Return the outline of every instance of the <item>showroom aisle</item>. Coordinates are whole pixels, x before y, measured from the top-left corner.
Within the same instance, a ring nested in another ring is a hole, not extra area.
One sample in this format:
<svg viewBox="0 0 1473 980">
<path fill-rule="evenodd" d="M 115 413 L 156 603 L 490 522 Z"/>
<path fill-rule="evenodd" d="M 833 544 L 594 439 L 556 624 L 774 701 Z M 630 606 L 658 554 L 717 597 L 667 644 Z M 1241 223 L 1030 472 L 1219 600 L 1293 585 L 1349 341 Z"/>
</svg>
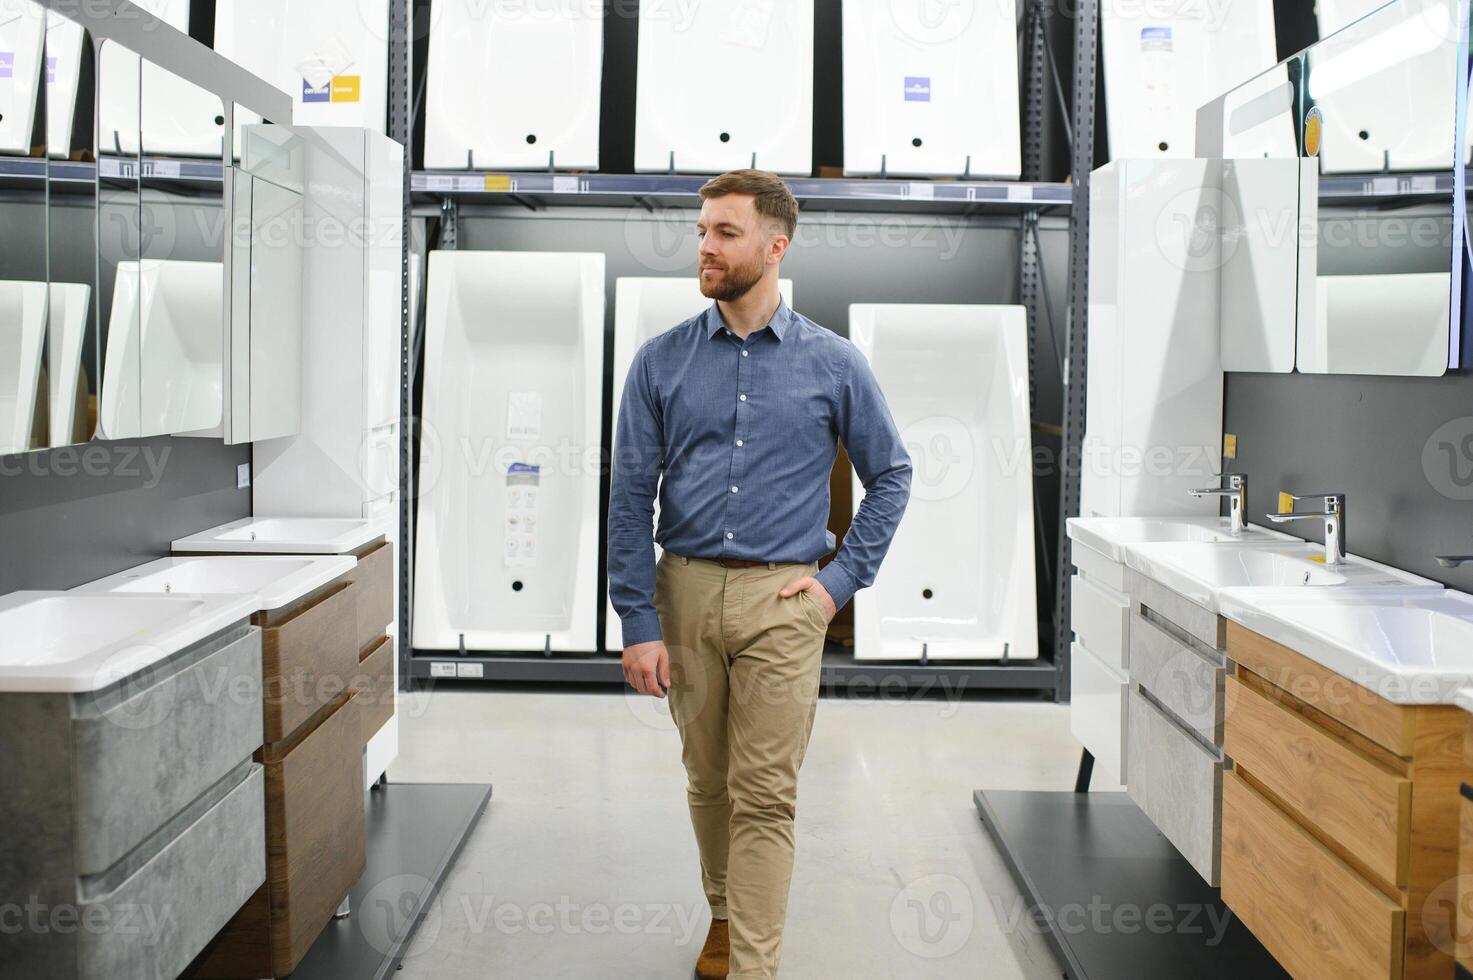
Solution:
<svg viewBox="0 0 1473 980">
<path fill-rule="evenodd" d="M 401 978 L 607 978 L 617 980 L 687 977 L 709 924 L 685 802 L 675 727 L 650 699 L 601 692 L 444 690 L 407 696 L 401 704 L 402 752 L 388 777 L 403 782 L 492 782 L 495 796 L 408 951 Z M 825 699 L 820 705 L 799 796 L 798 847 L 782 973 L 788 977 L 1057 978 L 1061 972 L 976 816 L 970 794 L 978 787 L 1041 789 L 1071 786 L 1078 753 L 1064 706 L 1019 702 Z"/>
</svg>

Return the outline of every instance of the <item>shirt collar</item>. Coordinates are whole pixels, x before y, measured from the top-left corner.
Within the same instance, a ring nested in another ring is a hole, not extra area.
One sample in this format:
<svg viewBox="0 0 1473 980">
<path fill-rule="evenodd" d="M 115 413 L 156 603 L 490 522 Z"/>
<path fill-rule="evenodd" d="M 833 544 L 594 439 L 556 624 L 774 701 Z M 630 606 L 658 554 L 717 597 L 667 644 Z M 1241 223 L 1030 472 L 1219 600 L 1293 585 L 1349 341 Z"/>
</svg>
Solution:
<svg viewBox="0 0 1473 980">
<path fill-rule="evenodd" d="M 783 340 L 785 332 L 794 315 L 784 298 L 780 297 L 780 304 L 767 325 L 779 341 Z M 708 339 L 727 326 L 720 312 L 718 303 L 713 301 L 708 311 L 707 330 Z"/>
</svg>

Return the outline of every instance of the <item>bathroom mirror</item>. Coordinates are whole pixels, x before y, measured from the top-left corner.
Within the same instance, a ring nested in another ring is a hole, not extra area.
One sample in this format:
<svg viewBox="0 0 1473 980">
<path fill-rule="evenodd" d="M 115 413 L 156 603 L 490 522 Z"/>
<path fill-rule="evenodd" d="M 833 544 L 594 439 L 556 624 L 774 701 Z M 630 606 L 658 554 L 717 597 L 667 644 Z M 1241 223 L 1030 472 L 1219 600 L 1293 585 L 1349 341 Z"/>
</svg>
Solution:
<svg viewBox="0 0 1473 980">
<path fill-rule="evenodd" d="M 305 148 L 303 139 L 289 128 L 262 122 L 240 126 L 239 166 L 232 171 L 231 309 L 229 318 L 230 420 L 225 439 L 234 443 L 291 436 L 300 430 L 302 335 L 302 274 L 304 239 Z M 236 113 L 248 111 L 236 105 Z"/>
<path fill-rule="evenodd" d="M 45 17 L 43 9 L 28 0 L 0 1 L 0 156 L 0 268 L 0 455 L 45 448 L 48 439 L 42 380 L 46 327 L 47 287 L 47 171 L 44 99 L 39 98 Z"/>
<path fill-rule="evenodd" d="M 98 195 L 95 180 L 96 155 L 91 87 L 95 63 L 92 40 L 76 23 L 51 15 L 46 32 L 45 80 L 48 145 L 52 159 L 48 175 L 48 248 L 49 284 L 46 341 L 42 356 L 42 390 L 47 408 L 48 446 L 55 447 L 88 441 L 95 430 L 97 414 L 97 343 L 95 303 L 97 269 Z"/>
<path fill-rule="evenodd" d="M 139 171 L 139 313 L 131 322 L 137 330 L 140 435 L 189 434 L 218 435 L 222 420 L 224 380 L 224 258 L 227 216 L 223 187 L 229 128 L 220 97 L 145 60 L 142 65 L 140 128 L 143 154 Z"/>
<path fill-rule="evenodd" d="M 99 399 L 98 436 L 108 439 L 136 438 L 142 434 L 141 418 L 139 345 L 140 275 L 140 194 L 139 165 L 141 86 L 141 62 L 138 55 L 114 41 L 104 39 L 97 48 L 97 127 L 96 230 L 98 269 L 96 293 L 98 344 L 102 382 Z"/>
</svg>

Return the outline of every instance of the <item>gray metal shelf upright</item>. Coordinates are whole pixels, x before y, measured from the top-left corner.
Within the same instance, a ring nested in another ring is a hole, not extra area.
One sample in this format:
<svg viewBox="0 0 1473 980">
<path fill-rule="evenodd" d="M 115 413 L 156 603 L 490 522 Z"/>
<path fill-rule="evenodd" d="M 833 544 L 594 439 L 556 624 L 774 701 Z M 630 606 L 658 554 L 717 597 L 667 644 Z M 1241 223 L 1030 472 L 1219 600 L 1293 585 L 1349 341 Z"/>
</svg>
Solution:
<svg viewBox="0 0 1473 980">
<path fill-rule="evenodd" d="M 830 210 L 1014 216 L 1020 241 L 1018 296 L 1027 313 L 1029 360 L 1035 362 L 1040 317 L 1050 317 L 1038 237 L 1039 216 L 1068 212 L 1071 217 L 1066 370 L 1057 563 L 1052 566 L 1056 635 L 1068 635 L 1068 553 L 1063 521 L 1078 509 L 1078 454 L 1082 439 L 1085 264 L 1087 253 L 1087 179 L 1092 162 L 1094 99 L 1094 30 L 1090 28 L 1086 44 L 1076 24 L 1074 106 L 1071 183 L 1043 182 L 1045 114 L 1051 92 L 1061 107 L 1068 102 L 1047 42 L 1047 25 L 1053 9 L 1048 0 L 1027 0 L 1022 24 L 1023 82 L 1023 179 L 1018 181 L 795 178 L 788 181 L 800 203 L 820 203 Z M 461 203 L 510 203 L 536 210 L 567 205 L 667 207 L 693 204 L 705 178 L 673 174 L 581 174 L 464 171 L 419 171 L 406 175 L 405 215 L 433 213 L 440 219 L 439 249 L 457 248 Z M 414 393 L 420 336 L 410 336 L 406 304 L 401 402 L 406 424 L 401 457 L 400 556 L 402 581 L 399 648 L 402 686 L 418 678 L 597 681 L 623 681 L 617 657 L 415 650 L 412 646 Z M 831 647 L 825 658 L 823 683 L 900 683 L 910 687 L 952 682 L 982 688 L 1034 690 L 1068 699 L 1068 642 L 1061 642 L 1034 662 L 928 663 L 861 663 Z M 390 0 L 395 29 L 390 50 L 390 133 L 409 147 L 414 128 L 410 92 L 408 0 Z M 1030 376 L 1030 407 L 1037 410 L 1037 390 Z M 1040 509 L 1038 538 L 1047 542 Z M 1084 0 L 1092 17 L 1093 0 Z"/>
</svg>

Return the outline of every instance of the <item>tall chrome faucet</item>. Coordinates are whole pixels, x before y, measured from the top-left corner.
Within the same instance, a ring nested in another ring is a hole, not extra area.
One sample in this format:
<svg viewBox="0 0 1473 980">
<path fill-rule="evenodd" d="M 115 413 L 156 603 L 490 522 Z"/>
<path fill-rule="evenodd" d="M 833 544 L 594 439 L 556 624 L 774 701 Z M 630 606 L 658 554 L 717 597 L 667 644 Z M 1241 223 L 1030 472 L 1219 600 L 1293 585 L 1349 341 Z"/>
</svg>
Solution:
<svg viewBox="0 0 1473 980">
<path fill-rule="evenodd" d="M 1247 474 L 1222 474 L 1225 484 L 1214 488 L 1195 489 L 1188 491 L 1191 496 L 1196 497 L 1219 496 L 1228 498 L 1230 525 L 1230 533 L 1234 535 L 1242 534 L 1246 526 L 1245 520 L 1247 497 Z"/>
<path fill-rule="evenodd" d="M 1296 503 L 1302 500 L 1317 499 L 1322 501 L 1323 510 L 1308 512 L 1295 511 L 1267 514 L 1267 518 L 1275 523 L 1285 523 L 1301 520 L 1317 519 L 1324 522 L 1325 565 L 1343 565 L 1346 555 L 1346 498 L 1344 493 L 1315 493 L 1289 496 Z"/>
</svg>

